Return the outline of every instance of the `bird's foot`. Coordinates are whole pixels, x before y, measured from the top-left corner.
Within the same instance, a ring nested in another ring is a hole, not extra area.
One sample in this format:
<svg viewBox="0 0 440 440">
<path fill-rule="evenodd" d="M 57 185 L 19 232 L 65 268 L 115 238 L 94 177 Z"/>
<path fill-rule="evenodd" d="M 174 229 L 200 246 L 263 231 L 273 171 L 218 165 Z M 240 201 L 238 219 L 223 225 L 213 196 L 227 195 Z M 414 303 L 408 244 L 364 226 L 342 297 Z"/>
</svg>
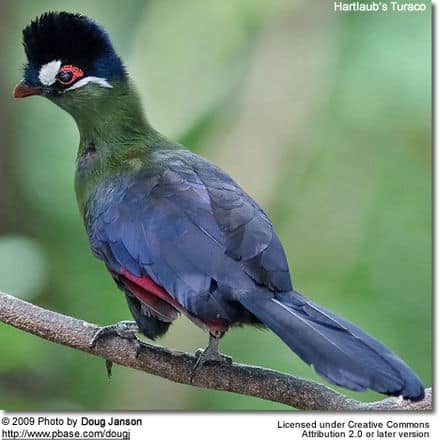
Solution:
<svg viewBox="0 0 440 440">
<path fill-rule="evenodd" d="M 212 353 L 206 349 L 198 349 L 195 353 L 197 360 L 194 366 L 194 370 L 200 369 L 205 363 L 216 362 L 231 365 L 233 361 L 231 357 L 223 354 L 217 351 Z"/>
<path fill-rule="evenodd" d="M 94 348 L 99 340 L 106 337 L 111 336 L 118 336 L 122 338 L 130 340 L 134 342 L 136 350 L 136 356 L 137 358 L 141 350 L 141 345 L 140 341 L 136 338 L 136 333 L 138 333 L 139 329 L 136 323 L 132 321 L 121 321 L 117 323 L 112 325 L 102 327 L 97 330 L 89 344 L 91 348 Z M 106 369 L 108 378 L 111 378 L 112 374 L 112 370 L 113 362 L 110 360 L 106 360 Z"/>
<path fill-rule="evenodd" d="M 115 324 L 102 327 L 97 330 L 89 344 L 91 348 L 95 347 L 97 342 L 101 339 L 110 336 L 119 336 L 119 337 L 137 342 L 136 333 L 140 332 L 138 326 L 134 321 L 121 321 Z"/>
<path fill-rule="evenodd" d="M 200 349 L 195 352 L 195 356 L 198 358 L 194 365 L 193 370 L 193 377 L 196 372 L 202 368 L 205 363 L 216 362 L 225 364 L 230 365 L 232 364 L 232 358 L 219 352 L 218 345 L 219 345 L 220 337 L 210 335 L 209 343 L 207 349 Z"/>
</svg>

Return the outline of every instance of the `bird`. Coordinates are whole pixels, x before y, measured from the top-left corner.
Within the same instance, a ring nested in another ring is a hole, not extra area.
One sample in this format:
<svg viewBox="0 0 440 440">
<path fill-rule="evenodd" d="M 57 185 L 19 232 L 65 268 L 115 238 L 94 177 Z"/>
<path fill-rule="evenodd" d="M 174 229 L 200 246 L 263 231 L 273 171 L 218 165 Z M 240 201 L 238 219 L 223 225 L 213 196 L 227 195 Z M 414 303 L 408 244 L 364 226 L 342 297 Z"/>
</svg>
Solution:
<svg viewBox="0 0 440 440">
<path fill-rule="evenodd" d="M 115 51 L 108 33 L 93 19 L 78 13 L 49 11 L 35 18 L 23 29 L 23 44 L 26 57 L 23 79 L 14 87 L 13 96 L 19 98 L 38 95 L 46 98 L 70 114 L 77 124 L 80 140 L 76 161 L 75 192 L 92 253 L 101 260 L 125 297 L 134 322 L 128 321 L 100 328 L 92 342 L 111 334 L 129 337 L 138 332 L 152 340 L 164 335 L 179 315 L 183 315 L 209 334 L 209 345 L 199 355 L 196 368 L 202 368 L 206 362 L 228 361 L 219 351 L 220 338 L 231 328 L 246 325 L 263 327 L 272 331 L 300 358 L 330 383 L 356 391 L 370 390 L 415 401 L 424 399 L 424 385 L 405 362 L 381 343 L 345 319 L 313 302 L 294 289 L 285 252 L 268 214 L 225 171 L 156 131 L 146 117 L 138 94 L 121 59 Z"/>
</svg>

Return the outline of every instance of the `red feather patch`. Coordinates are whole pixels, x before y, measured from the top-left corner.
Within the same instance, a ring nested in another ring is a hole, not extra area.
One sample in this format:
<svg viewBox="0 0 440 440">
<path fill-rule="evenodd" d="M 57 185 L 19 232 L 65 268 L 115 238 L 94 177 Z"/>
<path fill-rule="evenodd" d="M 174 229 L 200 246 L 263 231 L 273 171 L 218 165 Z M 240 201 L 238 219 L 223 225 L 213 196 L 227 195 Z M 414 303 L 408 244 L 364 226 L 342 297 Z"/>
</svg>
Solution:
<svg viewBox="0 0 440 440">
<path fill-rule="evenodd" d="M 200 327 L 205 329 L 208 328 L 210 332 L 214 334 L 223 332 L 227 330 L 228 325 L 223 319 L 216 319 L 208 321 L 203 321 L 190 313 L 169 294 L 164 288 L 160 286 L 147 276 L 137 277 L 122 268 L 120 273 L 111 272 L 115 278 L 119 279 L 134 296 L 145 305 L 151 309 L 158 317 L 165 321 L 173 321 L 177 316 L 177 311 L 179 311 Z"/>
<path fill-rule="evenodd" d="M 157 297 L 179 309 L 181 306 L 168 292 L 156 283 L 150 278 L 146 276 L 138 277 L 133 275 L 126 270 L 122 270 L 121 273 L 122 276 L 136 285 L 142 288 L 144 291 L 149 292 L 157 296 Z"/>
</svg>

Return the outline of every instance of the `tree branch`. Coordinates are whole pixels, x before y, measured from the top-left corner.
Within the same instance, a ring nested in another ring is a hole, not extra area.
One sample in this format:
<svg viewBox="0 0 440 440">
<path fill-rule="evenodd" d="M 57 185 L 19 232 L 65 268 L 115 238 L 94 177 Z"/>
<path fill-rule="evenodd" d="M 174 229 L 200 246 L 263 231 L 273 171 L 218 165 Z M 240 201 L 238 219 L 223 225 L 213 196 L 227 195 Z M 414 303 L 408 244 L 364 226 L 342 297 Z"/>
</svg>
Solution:
<svg viewBox="0 0 440 440">
<path fill-rule="evenodd" d="M 110 337 L 99 341 L 93 349 L 89 344 L 98 327 L 96 325 L 41 308 L 6 294 L 0 292 L 0 321 L 50 341 L 86 352 L 124 366 L 159 376 L 175 382 L 206 388 L 233 392 L 282 403 L 302 410 L 327 410 L 336 411 L 365 410 L 432 410 L 431 388 L 426 390 L 426 396 L 423 401 L 412 403 L 399 398 L 388 398 L 378 402 L 364 403 L 347 397 L 320 384 L 264 368 L 238 364 L 229 365 L 214 363 L 205 365 L 194 374 L 195 356 L 183 352 L 171 351 L 159 346 L 148 344 L 142 345 L 142 351 L 136 357 L 136 347 L 133 342 L 117 337 Z"/>
</svg>

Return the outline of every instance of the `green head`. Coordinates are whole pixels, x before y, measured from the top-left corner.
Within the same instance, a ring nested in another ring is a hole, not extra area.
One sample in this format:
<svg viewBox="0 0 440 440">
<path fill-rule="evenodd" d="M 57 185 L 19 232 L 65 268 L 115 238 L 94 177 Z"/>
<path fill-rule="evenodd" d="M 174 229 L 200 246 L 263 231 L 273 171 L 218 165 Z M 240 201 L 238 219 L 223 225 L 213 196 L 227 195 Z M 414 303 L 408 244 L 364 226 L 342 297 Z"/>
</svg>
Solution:
<svg viewBox="0 0 440 440">
<path fill-rule="evenodd" d="M 78 126 L 80 133 L 80 143 L 77 160 L 76 189 L 80 210 L 84 214 L 89 196 L 94 187 L 100 180 L 121 172 L 138 172 L 140 167 L 147 166 L 148 151 L 167 143 L 162 136 L 150 127 L 145 118 L 137 94 L 131 85 L 122 62 L 115 52 L 106 32 L 92 20 L 82 15 L 64 12 L 58 13 L 50 12 L 42 15 L 23 30 L 23 43 L 27 58 L 23 80 L 14 88 L 14 97 L 19 98 L 35 95 L 39 95 L 47 98 L 72 115 Z"/>
</svg>

